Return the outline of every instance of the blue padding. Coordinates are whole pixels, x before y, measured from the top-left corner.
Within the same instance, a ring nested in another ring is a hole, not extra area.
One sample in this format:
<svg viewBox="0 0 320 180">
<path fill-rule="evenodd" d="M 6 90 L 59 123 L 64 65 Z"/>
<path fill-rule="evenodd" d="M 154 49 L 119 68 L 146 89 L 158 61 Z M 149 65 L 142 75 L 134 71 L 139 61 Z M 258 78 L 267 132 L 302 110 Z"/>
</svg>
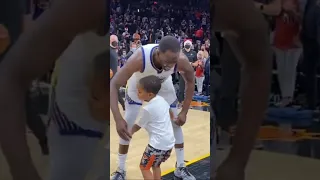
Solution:
<svg viewBox="0 0 320 180">
<path fill-rule="evenodd" d="M 267 116 L 282 118 L 289 118 L 294 120 L 305 119 L 313 118 L 313 111 L 311 110 L 298 110 L 294 108 L 269 108 L 267 112 Z"/>
<path fill-rule="evenodd" d="M 207 96 L 199 96 L 195 95 L 194 97 L 193 95 L 193 100 L 198 101 L 203 101 L 204 102 L 209 100 L 209 97 Z"/>
<path fill-rule="evenodd" d="M 266 115 L 266 121 L 272 122 L 283 123 L 289 123 L 293 125 L 294 126 L 310 126 L 313 120 L 313 111 L 309 110 L 298 110 L 294 108 L 269 108 Z"/>
</svg>

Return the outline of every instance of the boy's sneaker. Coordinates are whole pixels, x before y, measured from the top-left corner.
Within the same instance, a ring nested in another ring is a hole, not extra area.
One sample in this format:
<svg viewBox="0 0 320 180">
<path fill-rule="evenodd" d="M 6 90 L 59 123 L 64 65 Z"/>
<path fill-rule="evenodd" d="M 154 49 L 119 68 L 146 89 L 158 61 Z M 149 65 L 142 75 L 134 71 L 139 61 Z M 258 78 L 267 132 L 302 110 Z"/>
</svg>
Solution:
<svg viewBox="0 0 320 180">
<path fill-rule="evenodd" d="M 178 166 L 174 172 L 174 179 L 185 180 L 196 180 L 196 178 L 188 171 L 187 167 L 183 166 L 179 167 Z"/>
<path fill-rule="evenodd" d="M 125 180 L 126 178 L 126 171 L 122 170 L 118 168 L 116 171 L 111 174 L 110 180 Z"/>
</svg>

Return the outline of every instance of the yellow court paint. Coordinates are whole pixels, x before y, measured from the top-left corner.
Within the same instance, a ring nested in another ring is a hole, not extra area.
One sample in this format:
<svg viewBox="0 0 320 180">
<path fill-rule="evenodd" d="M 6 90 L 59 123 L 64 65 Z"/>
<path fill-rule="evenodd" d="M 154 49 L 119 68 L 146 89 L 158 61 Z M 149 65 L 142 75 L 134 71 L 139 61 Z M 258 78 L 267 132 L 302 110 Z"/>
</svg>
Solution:
<svg viewBox="0 0 320 180">
<path fill-rule="evenodd" d="M 192 101 L 190 104 L 190 106 L 195 107 L 205 107 L 209 106 L 209 104 L 204 102 L 202 102 Z"/>
<path fill-rule="evenodd" d="M 206 158 L 210 157 L 210 153 L 207 154 L 202 156 L 201 156 L 192 160 L 187 162 L 186 165 L 187 166 L 193 164 L 202 160 Z M 164 176 L 173 172 L 174 172 L 176 168 L 172 168 L 166 171 L 162 172 L 161 176 Z"/>
<path fill-rule="evenodd" d="M 210 113 L 203 111 L 190 109 L 187 116 L 188 122 L 183 127 L 183 132 L 193 132 L 184 134 L 185 146 L 185 160 L 189 161 L 194 159 L 202 155 L 208 154 L 210 151 Z M 134 136 L 131 141 L 127 159 L 127 179 L 134 180 L 138 180 L 143 179 L 139 166 L 141 160 L 141 156 L 145 149 L 146 145 L 149 141 L 149 136 L 145 130 L 139 130 Z M 110 171 L 112 172 L 117 169 L 119 139 L 118 135 L 116 131 L 116 127 L 111 111 L 110 114 Z M 166 172 L 174 167 L 176 162 L 176 154 L 174 149 L 169 159 L 161 165 L 163 172 Z M 140 115 L 136 118 L 139 119 Z M 198 121 L 201 120 L 201 123 Z"/>
</svg>

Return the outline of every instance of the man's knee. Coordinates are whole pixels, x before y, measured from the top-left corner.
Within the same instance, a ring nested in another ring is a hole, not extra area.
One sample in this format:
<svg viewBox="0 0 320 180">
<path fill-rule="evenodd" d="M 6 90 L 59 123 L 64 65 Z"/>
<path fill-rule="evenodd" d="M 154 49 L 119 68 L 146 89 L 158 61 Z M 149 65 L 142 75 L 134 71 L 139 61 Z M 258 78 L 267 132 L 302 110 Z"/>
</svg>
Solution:
<svg viewBox="0 0 320 180">
<path fill-rule="evenodd" d="M 141 105 L 129 104 L 126 102 L 125 105 L 126 109 L 125 113 L 125 117 L 124 117 L 127 123 L 128 129 L 131 129 L 133 126 L 135 122 L 140 111 Z"/>
<path fill-rule="evenodd" d="M 184 142 L 183 132 L 181 126 L 176 125 L 173 121 L 173 125 L 174 135 L 176 140 L 175 144 L 183 144 Z"/>
</svg>

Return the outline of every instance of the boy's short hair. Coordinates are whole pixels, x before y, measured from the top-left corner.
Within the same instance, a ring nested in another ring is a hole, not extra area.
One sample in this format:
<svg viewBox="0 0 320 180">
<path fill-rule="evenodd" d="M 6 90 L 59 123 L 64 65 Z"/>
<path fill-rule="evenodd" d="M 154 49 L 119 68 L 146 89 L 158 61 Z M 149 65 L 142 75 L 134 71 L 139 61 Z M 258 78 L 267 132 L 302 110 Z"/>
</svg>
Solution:
<svg viewBox="0 0 320 180">
<path fill-rule="evenodd" d="M 139 83 L 147 93 L 152 93 L 156 95 L 160 91 L 162 82 L 160 78 L 156 77 L 158 76 L 151 75 L 151 76 L 144 77 L 140 79 Z"/>
</svg>

